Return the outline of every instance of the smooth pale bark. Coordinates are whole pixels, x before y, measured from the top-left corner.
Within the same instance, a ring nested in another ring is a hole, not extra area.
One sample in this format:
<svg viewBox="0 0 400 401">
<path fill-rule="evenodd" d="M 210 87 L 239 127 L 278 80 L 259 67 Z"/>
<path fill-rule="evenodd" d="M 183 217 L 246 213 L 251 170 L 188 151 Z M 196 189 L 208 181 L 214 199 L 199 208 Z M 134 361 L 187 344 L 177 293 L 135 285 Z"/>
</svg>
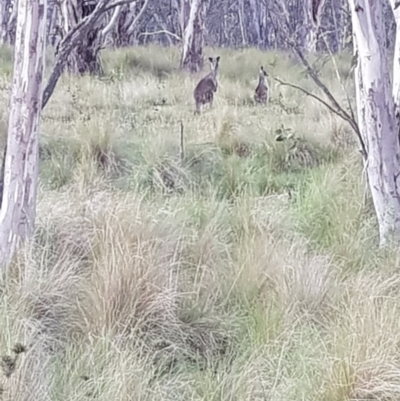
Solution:
<svg viewBox="0 0 400 401">
<path fill-rule="evenodd" d="M 203 65 L 203 38 L 205 6 L 206 0 L 192 0 L 188 22 L 185 29 L 184 38 L 182 46 L 181 61 L 180 65 L 182 69 L 186 69 L 193 73 L 199 71 Z"/>
<path fill-rule="evenodd" d="M 181 38 L 184 38 L 185 31 L 187 24 L 189 20 L 191 4 L 190 0 L 180 0 L 179 24 L 180 34 Z"/>
<path fill-rule="evenodd" d="M 35 221 L 38 172 L 38 131 L 41 106 L 42 83 L 45 57 L 46 23 L 46 8 L 47 0 L 19 0 L 18 5 L 18 14 L 16 40 L 15 46 L 13 80 L 10 107 L 7 148 L 5 163 L 3 198 L 0 213 L 0 264 L 8 264 L 19 242 L 33 235 Z"/>
<path fill-rule="evenodd" d="M 379 226 L 380 245 L 384 246 L 391 237 L 400 238 L 400 199 L 398 187 L 398 182 L 400 175 L 400 149 L 395 118 L 394 107 L 384 40 L 385 36 L 381 2 L 364 0 L 349 0 L 351 12 L 355 42 L 358 53 L 358 63 L 356 69 L 356 90 L 359 127 L 365 143 L 367 152 L 366 171 Z"/>
</svg>

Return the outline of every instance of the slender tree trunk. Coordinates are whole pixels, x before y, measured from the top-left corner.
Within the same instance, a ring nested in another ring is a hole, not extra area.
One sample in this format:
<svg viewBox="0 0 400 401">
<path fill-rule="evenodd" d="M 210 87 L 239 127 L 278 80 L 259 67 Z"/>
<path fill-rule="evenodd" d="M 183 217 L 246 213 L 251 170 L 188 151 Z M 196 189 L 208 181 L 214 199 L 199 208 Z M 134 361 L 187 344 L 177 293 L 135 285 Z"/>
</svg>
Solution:
<svg viewBox="0 0 400 401">
<path fill-rule="evenodd" d="M 191 7 L 190 0 L 180 0 L 180 6 L 179 23 L 180 35 L 183 39 L 184 38 L 185 32 L 186 27 L 188 23 L 190 15 L 190 11 Z"/>
<path fill-rule="evenodd" d="M 333 44 L 329 45 L 331 46 L 331 50 L 332 52 L 336 52 L 340 50 L 340 27 L 338 22 L 337 13 L 337 9 L 340 5 L 340 1 L 336 1 L 336 2 L 331 1 L 331 6 L 332 20 L 334 28 L 334 37 Z"/>
<path fill-rule="evenodd" d="M 61 27 L 60 20 L 59 5 L 54 2 L 48 2 L 47 25 L 47 39 L 46 41 L 48 45 L 55 46 L 57 42 L 60 38 Z"/>
<path fill-rule="evenodd" d="M 317 45 L 319 37 L 319 33 L 321 24 L 322 13 L 326 0 L 304 0 L 303 5 L 303 21 L 300 22 L 299 31 L 299 38 L 300 42 L 299 44 L 302 49 L 307 52 L 317 52 Z"/>
<path fill-rule="evenodd" d="M 245 47 L 247 43 L 246 34 L 245 27 L 244 29 L 245 20 L 244 22 L 245 17 L 244 6 L 244 0 L 238 0 L 238 14 L 240 29 L 242 42 L 242 46 Z"/>
<path fill-rule="evenodd" d="M 116 45 L 119 47 L 128 47 L 131 43 L 131 35 L 128 34 L 128 30 L 134 19 L 135 14 L 134 12 L 135 4 L 131 3 L 123 6 L 117 25 L 117 36 Z"/>
<path fill-rule="evenodd" d="M 16 21 L 17 12 L 15 3 L 10 0 L 1 0 L 0 3 L 0 44 L 13 44 L 15 39 Z"/>
<path fill-rule="evenodd" d="M 207 0 L 192 0 L 190 11 L 189 19 L 185 30 L 180 64 L 182 69 L 185 69 L 191 72 L 197 72 L 203 67 L 203 47 L 204 41 L 203 37 L 205 8 Z"/>
<path fill-rule="evenodd" d="M 252 23 L 253 27 L 254 37 L 254 42 L 255 46 L 260 47 L 262 43 L 261 42 L 261 32 L 260 15 L 261 13 L 258 0 L 250 0 L 250 6 Z"/>
<path fill-rule="evenodd" d="M 45 57 L 46 17 L 46 8 L 47 0 L 19 0 L 18 5 L 18 15 L 14 62 L 13 81 L 10 108 L 7 149 L 5 163 L 4 188 L 2 203 L 0 211 L 0 264 L 8 264 L 19 242 L 33 235 L 36 211 L 36 202 L 38 171 L 38 131 L 41 106 L 42 82 Z"/>
<path fill-rule="evenodd" d="M 400 199 L 398 185 L 398 181 L 400 177 L 400 149 L 394 110 L 394 103 L 390 83 L 390 75 L 387 65 L 384 24 L 382 17 L 382 5 L 380 1 L 360 0 L 349 0 L 352 17 L 354 36 L 359 59 L 356 69 L 356 91 L 359 126 L 367 149 L 366 169 L 370 188 L 379 226 L 380 246 L 386 245 L 388 239 L 392 236 L 400 239 Z"/>
<path fill-rule="evenodd" d="M 0 44 L 4 44 L 7 43 L 8 22 L 9 16 L 10 14 L 8 1 L 3 0 L 0 4 Z"/>
</svg>

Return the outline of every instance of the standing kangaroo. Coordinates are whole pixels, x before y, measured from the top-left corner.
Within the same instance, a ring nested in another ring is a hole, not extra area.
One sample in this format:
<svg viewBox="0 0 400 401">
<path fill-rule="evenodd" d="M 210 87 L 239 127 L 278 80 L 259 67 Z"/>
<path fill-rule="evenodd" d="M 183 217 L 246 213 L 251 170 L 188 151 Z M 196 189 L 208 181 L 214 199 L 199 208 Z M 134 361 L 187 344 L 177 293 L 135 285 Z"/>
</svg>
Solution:
<svg viewBox="0 0 400 401">
<path fill-rule="evenodd" d="M 212 107 L 214 94 L 217 90 L 218 85 L 217 80 L 217 76 L 219 65 L 220 56 L 217 56 L 215 59 L 211 57 L 209 58 L 211 69 L 210 73 L 201 79 L 194 90 L 194 96 L 196 107 L 195 113 L 199 114 L 201 105 L 206 105 L 204 104 L 210 103 L 210 108 Z"/>
<path fill-rule="evenodd" d="M 266 78 L 268 75 L 266 71 L 264 70 L 263 66 L 260 67 L 259 76 L 259 81 L 257 86 L 255 90 L 254 97 L 255 102 L 258 103 L 267 104 L 269 99 L 269 88 L 268 83 Z"/>
</svg>

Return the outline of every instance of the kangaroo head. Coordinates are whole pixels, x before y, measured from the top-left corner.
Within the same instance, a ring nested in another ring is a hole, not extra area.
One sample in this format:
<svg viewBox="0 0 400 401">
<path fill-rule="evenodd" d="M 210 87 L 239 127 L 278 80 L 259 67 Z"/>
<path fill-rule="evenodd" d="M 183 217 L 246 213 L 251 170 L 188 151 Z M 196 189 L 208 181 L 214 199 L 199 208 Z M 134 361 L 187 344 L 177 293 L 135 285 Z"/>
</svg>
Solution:
<svg viewBox="0 0 400 401">
<path fill-rule="evenodd" d="M 260 77 L 267 77 L 268 75 L 263 66 L 260 67 L 260 71 L 259 73 Z"/>
<path fill-rule="evenodd" d="M 220 56 L 215 57 L 217 58 L 209 57 L 209 59 L 212 73 L 213 71 L 215 75 L 218 70 L 220 57 Z"/>
</svg>

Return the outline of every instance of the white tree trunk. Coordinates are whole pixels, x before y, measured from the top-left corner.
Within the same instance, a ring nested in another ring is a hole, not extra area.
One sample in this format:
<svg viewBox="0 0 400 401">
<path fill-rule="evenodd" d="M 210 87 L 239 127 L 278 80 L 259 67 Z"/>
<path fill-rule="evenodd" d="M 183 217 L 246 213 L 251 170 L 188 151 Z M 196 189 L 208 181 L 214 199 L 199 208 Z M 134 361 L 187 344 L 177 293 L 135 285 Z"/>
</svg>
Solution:
<svg viewBox="0 0 400 401">
<path fill-rule="evenodd" d="M 394 112 L 394 105 L 390 83 L 390 77 L 387 65 L 386 52 L 384 41 L 385 35 L 382 14 L 382 5 L 380 1 L 358 0 L 349 0 L 351 12 L 355 42 L 359 57 L 356 69 L 356 78 L 358 122 L 367 150 L 366 170 L 379 226 L 380 242 L 381 247 L 385 245 L 390 236 L 400 238 L 400 199 L 398 187 L 398 180 L 400 176 L 400 149 Z"/>
<path fill-rule="evenodd" d="M 191 72 L 197 72 L 202 68 L 203 62 L 203 41 L 204 20 L 205 4 L 207 0 L 192 0 L 190 11 L 189 19 L 185 30 L 182 48 L 181 59 L 181 68 L 189 70 Z"/>
<path fill-rule="evenodd" d="M 181 38 L 184 38 L 185 30 L 189 19 L 190 11 L 190 0 L 180 0 L 180 4 L 179 23 L 180 33 Z"/>
<path fill-rule="evenodd" d="M 238 0 L 238 14 L 240 29 L 242 42 L 242 46 L 244 47 L 247 45 L 246 32 L 244 26 L 245 22 L 244 21 L 245 17 L 245 13 L 244 0 Z"/>
<path fill-rule="evenodd" d="M 38 131 L 41 106 L 43 72 L 45 60 L 46 22 L 46 11 L 47 0 L 19 0 L 18 5 L 18 14 L 16 39 L 14 55 L 14 65 L 12 91 L 11 97 L 7 147 L 4 176 L 4 188 L 0 216 L 0 264 L 8 264 L 19 242 L 33 235 L 36 211 L 36 202 L 38 171 Z"/>
</svg>

